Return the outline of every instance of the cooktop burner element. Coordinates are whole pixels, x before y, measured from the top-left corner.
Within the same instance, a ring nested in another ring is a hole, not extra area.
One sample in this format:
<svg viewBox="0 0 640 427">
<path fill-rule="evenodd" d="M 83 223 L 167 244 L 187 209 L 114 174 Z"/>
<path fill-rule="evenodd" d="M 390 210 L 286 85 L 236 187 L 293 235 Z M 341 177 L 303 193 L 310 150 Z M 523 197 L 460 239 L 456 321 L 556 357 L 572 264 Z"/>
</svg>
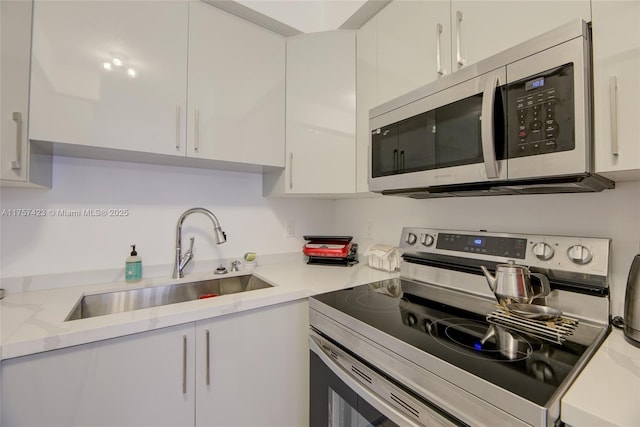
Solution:
<svg viewBox="0 0 640 427">
<path fill-rule="evenodd" d="M 600 239 L 408 228 L 404 228 L 400 245 L 404 252 L 400 277 L 315 296 L 310 299 L 310 321 L 312 330 L 374 369 L 408 387 L 411 392 L 455 418 L 470 425 L 549 425 L 560 419 L 560 399 L 609 332 L 608 266 L 610 240 Z M 571 319 L 575 319 L 568 334 L 555 341 L 536 335 L 528 325 L 520 325 L 517 317 L 511 315 L 512 324 L 495 323 L 491 317 L 497 302 L 479 266 L 492 269 L 511 260 L 512 252 L 518 254 L 518 263 L 549 278 L 551 292 L 533 303 L 555 308 Z M 474 245 L 489 245 L 504 256 L 479 252 Z M 549 251 L 539 252 L 541 247 L 552 247 L 555 256 L 547 257 Z M 460 406 L 456 400 L 467 402 Z"/>
<path fill-rule="evenodd" d="M 476 357 L 495 362 L 514 362 L 527 359 L 533 351 L 533 346 L 527 338 L 507 330 L 501 331 L 501 335 L 492 335 L 493 340 L 484 341 L 476 337 L 478 333 L 487 335 L 487 332 L 493 330 L 490 325 L 488 329 L 486 324 L 467 319 L 451 318 L 453 319 L 443 319 L 430 323 L 427 331 L 433 336 L 443 336 L 437 332 L 440 328 L 444 328 L 444 335 L 448 340 L 437 340 L 440 344 L 444 345 L 455 351 L 462 351 L 470 357 Z M 467 331 L 472 331 L 471 336 Z"/>
</svg>

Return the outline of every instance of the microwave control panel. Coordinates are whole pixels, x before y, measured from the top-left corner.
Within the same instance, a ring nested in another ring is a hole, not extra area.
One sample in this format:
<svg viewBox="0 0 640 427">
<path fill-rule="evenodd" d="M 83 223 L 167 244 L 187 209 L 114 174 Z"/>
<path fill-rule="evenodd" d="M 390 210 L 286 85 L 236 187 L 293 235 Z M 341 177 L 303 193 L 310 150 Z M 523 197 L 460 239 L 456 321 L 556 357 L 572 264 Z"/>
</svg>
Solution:
<svg viewBox="0 0 640 427">
<path fill-rule="evenodd" d="M 513 158 L 573 150 L 575 146 L 574 123 L 574 91 L 573 64 L 567 64 L 510 84 L 507 89 L 508 157 Z"/>
</svg>

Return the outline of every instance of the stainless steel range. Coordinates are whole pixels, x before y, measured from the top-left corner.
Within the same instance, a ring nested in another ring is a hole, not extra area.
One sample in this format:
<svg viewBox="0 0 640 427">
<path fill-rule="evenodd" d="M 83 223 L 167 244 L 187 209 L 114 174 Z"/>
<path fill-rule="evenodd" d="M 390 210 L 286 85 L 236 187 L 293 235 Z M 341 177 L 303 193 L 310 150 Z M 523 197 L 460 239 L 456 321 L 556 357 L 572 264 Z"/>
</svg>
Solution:
<svg viewBox="0 0 640 427">
<path fill-rule="evenodd" d="M 610 250 L 610 239 L 410 228 L 404 228 L 400 244 L 404 252 L 400 278 L 377 282 L 312 297 L 310 301 L 311 398 L 310 417 L 312 426 L 472 425 L 481 426 L 553 425 L 561 420 L 560 399 L 610 331 L 608 274 Z M 509 298 L 498 300 L 490 286 L 492 271 L 507 272 L 516 268 L 527 273 L 525 284 L 521 276 L 513 284 L 535 288 L 531 298 L 514 306 Z"/>
</svg>

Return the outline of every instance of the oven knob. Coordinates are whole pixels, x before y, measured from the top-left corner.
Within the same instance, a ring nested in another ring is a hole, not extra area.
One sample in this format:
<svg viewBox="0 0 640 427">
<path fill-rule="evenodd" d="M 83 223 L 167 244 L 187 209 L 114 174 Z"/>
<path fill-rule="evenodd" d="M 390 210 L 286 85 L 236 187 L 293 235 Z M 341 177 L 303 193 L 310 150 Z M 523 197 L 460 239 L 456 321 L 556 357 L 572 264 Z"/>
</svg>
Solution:
<svg viewBox="0 0 640 427">
<path fill-rule="evenodd" d="M 547 260 L 551 259 L 554 255 L 554 249 L 548 244 L 543 242 L 539 242 L 533 245 L 532 250 L 534 254 L 538 259 L 543 260 Z"/>
<path fill-rule="evenodd" d="M 589 249 L 582 245 L 573 245 L 567 250 L 567 254 L 570 260 L 574 263 L 579 265 L 583 265 L 587 264 L 592 261 L 593 255 Z"/>
<path fill-rule="evenodd" d="M 408 233 L 407 237 L 406 238 L 406 244 L 407 242 L 410 246 L 411 245 L 415 244 L 417 240 L 417 236 L 413 233 Z"/>
<path fill-rule="evenodd" d="M 425 234 L 421 235 L 421 243 L 422 245 L 427 247 L 432 246 L 434 242 L 434 238 L 432 235 L 428 234 Z"/>
<path fill-rule="evenodd" d="M 408 326 L 413 326 L 417 324 L 417 318 L 413 313 L 409 313 L 407 317 L 407 323 L 410 325 Z"/>
</svg>

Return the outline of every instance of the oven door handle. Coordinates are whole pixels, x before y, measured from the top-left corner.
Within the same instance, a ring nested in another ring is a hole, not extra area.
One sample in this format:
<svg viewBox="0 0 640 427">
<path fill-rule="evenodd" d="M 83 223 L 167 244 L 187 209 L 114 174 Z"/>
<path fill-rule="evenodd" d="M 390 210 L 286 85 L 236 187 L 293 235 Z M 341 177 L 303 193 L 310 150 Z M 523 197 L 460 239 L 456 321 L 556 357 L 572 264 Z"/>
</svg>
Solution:
<svg viewBox="0 0 640 427">
<path fill-rule="evenodd" d="M 323 339 L 318 335 L 311 331 L 309 338 L 309 346 L 310 350 L 317 354 L 321 361 L 350 388 L 365 400 L 379 412 L 397 425 L 411 427 L 419 427 L 423 426 L 414 419 L 409 417 L 390 404 L 363 383 L 355 376 L 339 364 L 334 361 L 331 355 L 332 350 L 323 345 Z M 430 421 L 434 423 L 433 426 L 443 426 L 452 424 L 438 422 L 433 418 L 430 417 Z"/>
<path fill-rule="evenodd" d="M 350 388 L 382 414 L 398 425 L 410 427 L 420 427 L 420 424 L 409 418 L 395 408 L 391 406 L 376 394 L 364 385 L 353 375 L 332 360 L 331 356 L 326 353 L 331 350 L 325 349 L 319 337 L 312 335 L 309 338 L 310 350 L 317 354 L 326 366 L 344 382 Z"/>
</svg>

